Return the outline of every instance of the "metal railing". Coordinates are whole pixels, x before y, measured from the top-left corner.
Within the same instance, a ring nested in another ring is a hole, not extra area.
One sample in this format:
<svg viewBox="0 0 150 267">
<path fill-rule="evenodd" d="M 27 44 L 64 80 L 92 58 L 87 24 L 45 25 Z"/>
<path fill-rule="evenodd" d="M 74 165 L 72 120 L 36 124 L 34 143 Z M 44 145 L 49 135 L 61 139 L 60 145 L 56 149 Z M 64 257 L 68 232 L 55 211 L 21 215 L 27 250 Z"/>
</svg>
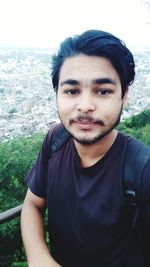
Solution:
<svg viewBox="0 0 150 267">
<path fill-rule="evenodd" d="M 22 208 L 22 204 L 14 208 L 12 208 L 8 210 L 1 213 L 0 214 L 0 224 L 7 222 L 8 222 L 8 221 L 20 216 Z"/>
</svg>

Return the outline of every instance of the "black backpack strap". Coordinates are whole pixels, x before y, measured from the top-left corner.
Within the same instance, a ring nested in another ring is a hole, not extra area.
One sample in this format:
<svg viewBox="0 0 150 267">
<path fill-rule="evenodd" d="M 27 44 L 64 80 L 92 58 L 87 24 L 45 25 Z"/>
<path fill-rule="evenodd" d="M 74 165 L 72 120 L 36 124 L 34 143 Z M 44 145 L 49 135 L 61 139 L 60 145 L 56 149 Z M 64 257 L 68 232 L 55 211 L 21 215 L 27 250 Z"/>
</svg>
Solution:
<svg viewBox="0 0 150 267">
<path fill-rule="evenodd" d="M 56 152 L 66 143 L 70 136 L 70 133 L 63 127 L 64 126 L 60 124 L 60 125 L 56 130 L 53 138 L 51 147 L 50 148 L 50 154 L 52 157 L 52 154 Z"/>
<path fill-rule="evenodd" d="M 125 165 L 124 180 L 124 188 L 125 196 L 127 200 L 132 207 L 134 212 L 133 219 L 133 228 L 137 220 L 139 213 L 141 194 L 141 184 L 142 174 L 147 163 L 150 158 L 150 149 L 148 146 L 144 145 L 139 141 L 137 139 L 131 138 L 130 138 L 127 146 L 126 157 Z"/>
</svg>

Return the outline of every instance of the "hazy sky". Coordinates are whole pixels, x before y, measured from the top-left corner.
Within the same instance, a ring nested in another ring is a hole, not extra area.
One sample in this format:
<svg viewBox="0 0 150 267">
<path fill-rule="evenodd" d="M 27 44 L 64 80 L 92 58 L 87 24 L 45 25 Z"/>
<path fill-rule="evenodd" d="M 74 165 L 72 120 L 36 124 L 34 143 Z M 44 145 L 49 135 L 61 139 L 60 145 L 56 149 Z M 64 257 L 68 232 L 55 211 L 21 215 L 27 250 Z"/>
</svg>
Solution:
<svg viewBox="0 0 150 267">
<path fill-rule="evenodd" d="M 132 45 L 136 46 L 143 45 L 150 45 L 150 13 L 142 5 L 143 0 L 73 0 L 75 1 L 67 0 L 0 0 L 0 45 L 34 46 L 47 47 L 57 47 L 64 38 L 68 36 L 80 33 L 85 30 L 94 28 L 108 31 L 118 36 L 128 45 Z"/>
</svg>

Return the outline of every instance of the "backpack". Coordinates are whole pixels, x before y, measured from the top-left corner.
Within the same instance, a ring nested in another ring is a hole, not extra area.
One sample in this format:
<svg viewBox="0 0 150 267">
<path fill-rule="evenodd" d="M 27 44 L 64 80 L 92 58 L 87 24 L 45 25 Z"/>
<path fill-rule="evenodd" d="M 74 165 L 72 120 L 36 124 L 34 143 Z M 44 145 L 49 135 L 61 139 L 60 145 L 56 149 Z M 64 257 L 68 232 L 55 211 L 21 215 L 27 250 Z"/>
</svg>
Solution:
<svg viewBox="0 0 150 267">
<path fill-rule="evenodd" d="M 124 190 L 125 196 L 128 202 L 132 207 L 133 211 L 133 222 L 132 227 L 134 228 L 135 225 L 138 218 L 141 206 L 141 189 L 142 175 L 145 168 L 147 164 L 150 159 L 150 148 L 147 146 L 143 144 L 138 140 L 133 138 L 130 138 L 127 146 L 126 157 L 124 173 L 124 182 L 123 180 Z"/>
<path fill-rule="evenodd" d="M 124 179 L 123 183 L 124 191 L 126 199 L 131 207 L 133 211 L 133 217 L 132 228 L 134 229 L 136 223 L 139 215 L 140 207 L 140 199 L 141 201 L 140 190 L 141 184 L 142 174 L 147 164 L 150 159 L 150 148 L 147 146 L 141 143 L 139 140 L 129 137 L 129 140 L 127 148 L 126 157 L 126 162 L 124 172 Z M 67 141 L 70 137 L 70 135 L 68 131 L 61 125 L 58 129 L 57 127 L 55 134 L 53 138 L 51 147 L 50 148 L 50 155 L 51 155 L 59 150 Z"/>
</svg>

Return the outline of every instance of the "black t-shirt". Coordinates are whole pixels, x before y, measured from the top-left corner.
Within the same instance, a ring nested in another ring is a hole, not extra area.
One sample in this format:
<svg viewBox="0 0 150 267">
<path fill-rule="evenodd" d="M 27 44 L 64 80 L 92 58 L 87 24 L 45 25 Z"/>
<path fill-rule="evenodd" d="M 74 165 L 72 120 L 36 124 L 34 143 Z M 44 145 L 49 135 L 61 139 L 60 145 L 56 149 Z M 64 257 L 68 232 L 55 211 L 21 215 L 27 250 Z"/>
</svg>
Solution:
<svg viewBox="0 0 150 267">
<path fill-rule="evenodd" d="M 30 172 L 27 178 L 29 189 L 36 195 L 46 199 L 48 211 L 48 227 L 51 245 L 51 253 L 55 260 L 63 266 L 68 267 L 143 267 L 142 257 L 138 243 L 134 239 L 131 231 L 132 225 L 132 211 L 124 196 L 123 185 L 123 180 L 125 156 L 128 141 L 128 137 L 118 132 L 116 140 L 104 157 L 91 167 L 83 168 L 80 165 L 80 159 L 72 138 L 70 138 L 64 146 L 50 158 L 50 146 L 55 132 L 55 128 L 49 131 L 45 139 L 37 161 Z M 150 182 L 148 178 L 150 171 L 150 165 L 145 172 L 143 179 L 143 190 L 146 203 L 145 214 L 149 232 L 150 230 Z"/>
</svg>

